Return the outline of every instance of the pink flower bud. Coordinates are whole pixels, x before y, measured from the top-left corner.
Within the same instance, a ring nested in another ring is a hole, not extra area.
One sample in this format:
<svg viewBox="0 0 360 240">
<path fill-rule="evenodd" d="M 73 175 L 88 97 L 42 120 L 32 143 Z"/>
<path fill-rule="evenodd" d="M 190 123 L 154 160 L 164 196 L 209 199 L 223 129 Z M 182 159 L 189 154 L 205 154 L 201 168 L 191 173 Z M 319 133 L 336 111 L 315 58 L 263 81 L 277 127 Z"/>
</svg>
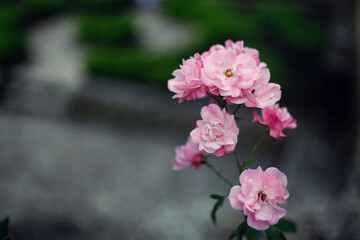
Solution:
<svg viewBox="0 0 360 240">
<path fill-rule="evenodd" d="M 175 159 L 172 160 L 174 170 L 180 170 L 187 167 L 191 165 L 194 169 L 198 169 L 200 167 L 202 159 L 203 154 L 202 153 L 199 149 L 198 144 L 194 143 L 191 139 L 190 137 L 189 137 L 186 144 L 178 147 L 176 149 L 176 155 Z"/>
<path fill-rule="evenodd" d="M 287 136 L 283 133 L 283 129 L 295 129 L 297 126 L 296 120 L 289 114 L 286 107 L 280 108 L 278 104 L 274 105 L 274 106 L 262 109 L 262 117 L 258 116 L 256 112 L 254 111 L 253 113 L 254 117 L 252 122 L 254 123 L 258 122 L 264 125 L 265 125 L 269 126 L 270 130 L 270 135 L 275 138 L 279 140 L 283 140 L 282 139 Z"/>
</svg>

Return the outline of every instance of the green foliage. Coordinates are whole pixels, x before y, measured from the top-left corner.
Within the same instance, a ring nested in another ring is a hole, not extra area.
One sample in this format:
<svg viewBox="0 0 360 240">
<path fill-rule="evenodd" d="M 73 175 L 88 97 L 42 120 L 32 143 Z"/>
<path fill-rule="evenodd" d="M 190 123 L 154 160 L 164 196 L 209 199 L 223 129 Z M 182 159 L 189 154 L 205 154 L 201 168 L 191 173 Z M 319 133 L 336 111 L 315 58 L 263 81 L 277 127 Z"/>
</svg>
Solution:
<svg viewBox="0 0 360 240">
<path fill-rule="evenodd" d="M 165 57 L 157 57 L 145 52 L 138 48 L 102 47 L 97 47 L 92 49 L 88 57 L 87 64 L 87 69 L 91 74 L 114 77 L 121 77 L 125 79 L 131 78 L 138 81 L 163 87 L 166 85 L 162 84 L 169 79 L 173 70 L 179 67 L 181 60 L 184 56 L 176 55 L 172 55 Z"/>
<path fill-rule="evenodd" d="M 260 240 L 264 239 L 264 235 L 263 231 L 259 231 L 252 228 L 248 228 L 250 229 L 246 232 L 245 236 L 247 239 L 248 240 Z"/>
<path fill-rule="evenodd" d="M 91 73 L 103 75 L 118 76 L 127 76 L 132 77 L 140 80 L 142 75 L 146 76 L 149 69 L 150 59 L 139 50 L 137 49 L 129 49 L 113 48 L 99 47 L 93 49 L 88 57 L 87 68 Z"/>
<path fill-rule="evenodd" d="M 172 15 L 189 21 L 195 24 L 197 28 L 202 34 L 203 42 L 212 45 L 218 42 L 222 42 L 228 38 L 235 39 L 253 39 L 257 33 L 257 29 L 256 20 L 252 14 L 245 12 L 241 12 L 232 4 L 230 2 L 213 0 L 209 1 L 201 0 L 189 1 L 191 0 L 180 1 L 174 0 L 176 1 L 166 1 L 164 5 L 165 10 Z"/>
<path fill-rule="evenodd" d="M 29 15 L 34 15 L 38 13 L 36 12 L 51 11 L 55 11 L 65 9 L 65 8 L 67 5 L 68 1 L 66 0 L 21 0 L 21 4 L 24 9 L 25 10 L 26 10 Z"/>
<path fill-rule="evenodd" d="M 214 194 L 210 195 L 211 198 L 216 199 L 216 201 L 213 208 L 211 212 L 211 218 L 213 223 L 216 224 L 216 213 L 218 210 L 223 204 L 225 197 L 225 196 L 218 195 Z"/>
<path fill-rule="evenodd" d="M 270 70 L 271 76 L 271 82 L 273 82 L 277 83 L 281 85 L 283 89 L 286 88 L 286 84 L 285 84 L 288 79 L 289 73 L 289 68 L 284 56 L 281 55 L 281 49 L 277 50 L 272 48 L 268 45 L 265 44 L 267 43 L 263 43 L 258 45 L 258 49 L 260 54 L 260 57 L 261 61 L 265 62 Z"/>
<path fill-rule="evenodd" d="M 245 221 L 239 225 L 232 233 L 229 238 L 230 240 L 235 238 L 235 236 L 237 240 L 242 240 L 244 235 L 247 239 L 248 240 L 260 240 L 264 238 L 264 235 L 262 231 L 259 231 L 249 227 L 246 221 Z"/>
<path fill-rule="evenodd" d="M 306 15 L 306 11 L 300 7 L 292 3 L 282 2 L 283 3 L 265 1 L 247 5 L 241 7 L 235 5 L 235 2 L 214 0 L 169 0 L 164 2 L 163 6 L 166 12 L 176 17 L 184 19 L 194 23 L 201 35 L 201 43 L 208 47 L 216 43 L 223 43 L 225 39 L 244 40 L 247 46 L 259 49 L 261 60 L 267 63 L 271 71 L 272 78 L 271 81 L 279 84 L 286 88 L 286 82 L 289 78 L 289 65 L 286 59 L 286 52 L 283 48 L 289 48 L 301 50 L 307 50 L 314 49 L 320 45 L 324 34 L 320 23 Z M 201 46 L 198 50 L 204 50 Z M 271 42 L 266 40 L 271 38 Z"/>
<path fill-rule="evenodd" d="M 24 39 L 23 35 L 19 32 L 17 31 L 3 32 L 3 28 L 0 31 L 0 37 L 1 35 L 0 42 L 0 64 L 6 62 L 16 59 L 17 55 L 19 55 L 23 53 L 25 48 Z"/>
<path fill-rule="evenodd" d="M 5 28 L 9 30 L 13 28 L 19 27 L 18 25 L 22 16 L 23 16 L 23 12 L 21 8 L 16 4 L 11 4 L 13 5 L 0 5 L 0 29 L 4 29 Z"/>
<path fill-rule="evenodd" d="M 218 200 L 219 199 L 225 198 L 224 197 L 224 196 L 216 194 L 212 194 L 211 193 L 210 198 Z"/>
<path fill-rule="evenodd" d="M 80 19 L 79 29 L 81 38 L 85 39 L 89 42 L 102 45 L 109 45 L 109 44 L 118 46 L 133 43 L 134 37 L 134 32 L 129 15 L 127 14 L 103 14 L 99 13 L 95 14 L 91 14 L 87 13 L 82 15 Z"/>
<path fill-rule="evenodd" d="M 295 223 L 290 220 L 286 219 L 280 219 L 279 223 L 265 230 L 265 233 L 267 240 L 286 240 L 285 235 L 282 233 L 286 232 L 290 233 L 291 232 L 296 232 L 296 227 Z M 229 238 L 230 240 L 235 238 L 235 236 L 237 240 L 240 240 L 245 236 L 247 240 L 259 240 L 264 239 L 264 231 L 259 231 L 248 226 L 247 221 L 244 221 L 233 231 Z"/>
<path fill-rule="evenodd" d="M 232 239 L 236 237 L 238 239 L 236 240 L 241 240 L 243 236 L 249 229 L 249 225 L 248 227 L 246 220 L 245 222 L 241 223 L 232 233 L 229 238 L 230 239 Z"/>
<path fill-rule="evenodd" d="M 281 218 L 278 223 L 273 227 L 275 227 L 281 231 L 287 233 L 295 233 L 297 231 L 296 224 L 292 221 L 288 219 L 284 218 Z"/>
<path fill-rule="evenodd" d="M 24 34 L 22 31 L 20 24 L 24 13 L 22 9 L 18 3 L 12 3 L 8 4 L 0 5 L 0 64 L 12 62 L 17 59 L 19 55 L 22 55 L 25 49 L 25 45 Z"/>
<path fill-rule="evenodd" d="M 317 47 L 320 43 L 322 38 L 323 32 L 320 24 L 305 15 L 306 11 L 297 5 L 272 2 L 267 2 L 263 1 L 255 5 L 258 13 L 258 19 L 263 23 L 264 29 L 271 29 L 272 34 L 277 36 L 283 43 L 299 49 L 307 49 Z"/>
<path fill-rule="evenodd" d="M 251 229 L 248 225 L 246 221 L 245 221 L 239 225 L 232 233 L 229 238 L 230 240 L 235 238 L 235 236 L 237 240 L 242 240 L 243 236 L 245 236 Z M 253 231 L 253 233 L 249 235 L 251 237 L 256 235 Z M 256 231 L 258 230 L 253 230 Z M 251 240 L 253 240 L 252 238 Z"/>
<path fill-rule="evenodd" d="M 128 8 L 129 6 L 133 6 L 135 1 L 131 0 L 77 0 L 76 3 L 81 11 L 86 11 L 86 12 L 90 11 L 95 12 L 104 12 L 102 11 L 111 12 L 118 12 Z"/>
<path fill-rule="evenodd" d="M 265 231 L 266 236 L 268 240 L 286 240 L 286 237 L 285 236 L 280 230 L 273 226 L 272 226 L 266 230 Z"/>
<path fill-rule="evenodd" d="M 322 36 L 321 26 L 304 14 L 304 10 L 293 4 L 287 3 L 262 2 L 250 5 L 246 9 L 236 6 L 234 2 L 215 0 L 168 0 L 163 3 L 163 9 L 169 14 L 177 18 L 185 20 L 194 25 L 199 37 L 185 52 L 176 52 L 176 48 L 169 56 L 157 57 L 148 56 L 140 51 L 136 51 L 130 54 L 139 54 L 139 56 L 130 56 L 126 58 L 132 63 L 124 63 L 125 67 L 119 66 L 124 62 L 115 57 L 114 63 L 102 57 L 105 54 L 91 54 L 88 63 L 90 73 L 102 74 L 125 77 L 135 77 L 139 79 L 145 78 L 143 74 L 134 69 L 132 60 L 138 58 L 140 63 L 134 65 L 150 69 L 146 74 L 146 82 L 165 86 L 166 81 L 172 77 L 171 72 L 179 67 L 181 58 L 175 59 L 175 57 L 183 57 L 187 58 L 194 53 L 206 51 L 212 45 L 216 43 L 223 43 L 226 39 L 243 40 L 247 46 L 259 49 L 261 60 L 266 62 L 271 71 L 271 81 L 281 84 L 286 89 L 286 82 L 289 78 L 289 65 L 282 47 L 289 47 L 295 49 L 307 49 L 314 48 L 320 44 Z M 101 9 L 96 12 L 85 13 L 81 18 L 80 25 L 80 36 L 89 42 L 100 45 L 135 48 L 134 41 L 134 31 L 131 25 L 131 18 L 126 13 L 110 14 L 102 14 Z M 116 0 L 108 0 L 104 2 L 100 0 L 81 0 L 91 6 L 110 5 Z M 277 46 L 270 45 L 266 39 L 270 38 Z M 96 59 L 97 55 L 101 59 Z"/>
</svg>

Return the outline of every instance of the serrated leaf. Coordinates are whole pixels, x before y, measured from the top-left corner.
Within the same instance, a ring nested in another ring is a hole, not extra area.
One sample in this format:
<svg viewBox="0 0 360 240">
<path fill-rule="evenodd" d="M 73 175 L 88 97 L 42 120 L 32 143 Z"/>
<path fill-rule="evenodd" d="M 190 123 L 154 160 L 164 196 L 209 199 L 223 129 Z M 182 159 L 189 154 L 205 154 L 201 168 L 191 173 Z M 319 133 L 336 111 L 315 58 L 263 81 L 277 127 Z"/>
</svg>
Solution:
<svg viewBox="0 0 360 240">
<path fill-rule="evenodd" d="M 286 237 L 285 236 L 280 230 L 273 226 L 272 226 L 266 230 L 265 231 L 266 236 L 268 240 L 286 240 Z"/>
<path fill-rule="evenodd" d="M 274 226 L 281 231 L 287 233 L 293 233 L 297 231 L 296 224 L 292 221 L 288 219 L 284 218 L 281 218 L 278 223 L 275 225 Z"/>
<path fill-rule="evenodd" d="M 220 200 L 219 198 L 214 205 L 214 206 L 211 212 L 211 218 L 214 224 L 216 225 L 216 213 L 218 209 L 222 206 L 224 200 L 223 196 Z"/>
<path fill-rule="evenodd" d="M 252 228 L 249 228 L 249 229 L 245 235 L 247 239 L 248 240 L 260 240 L 264 239 L 264 233 L 261 231 L 256 230 Z"/>
<path fill-rule="evenodd" d="M 232 233 L 229 238 L 229 239 L 233 239 L 233 238 L 237 237 L 237 240 L 241 240 L 244 234 L 246 234 L 250 228 L 249 227 L 247 224 L 246 220 L 245 222 L 241 223 Z"/>
<path fill-rule="evenodd" d="M 211 194 L 210 197 L 214 199 L 221 199 L 225 197 L 217 194 Z"/>
<path fill-rule="evenodd" d="M 1 221 L 0 222 L 0 239 L 7 237 L 9 233 L 8 231 L 9 225 L 9 219 L 10 218 L 6 217 Z"/>
</svg>

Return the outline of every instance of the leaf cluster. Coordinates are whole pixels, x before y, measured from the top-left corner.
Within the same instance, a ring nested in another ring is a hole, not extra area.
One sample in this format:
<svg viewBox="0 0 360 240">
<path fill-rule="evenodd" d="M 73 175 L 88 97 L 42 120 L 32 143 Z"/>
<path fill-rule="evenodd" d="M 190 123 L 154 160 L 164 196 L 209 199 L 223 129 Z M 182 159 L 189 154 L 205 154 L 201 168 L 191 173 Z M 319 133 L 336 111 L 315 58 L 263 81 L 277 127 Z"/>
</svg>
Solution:
<svg viewBox="0 0 360 240">
<path fill-rule="evenodd" d="M 296 232 L 296 226 L 294 222 L 290 220 L 286 219 L 280 219 L 278 223 L 276 225 L 272 226 L 264 231 L 263 231 L 256 230 L 247 225 L 249 224 L 245 221 L 238 226 L 232 233 L 229 238 L 231 240 L 231 239 L 242 240 L 244 236 L 248 240 L 259 240 L 264 239 L 264 232 L 265 232 L 266 239 L 271 240 L 286 240 L 284 233 L 292 233 Z"/>
<path fill-rule="evenodd" d="M 216 201 L 211 212 L 211 217 L 212 221 L 216 226 L 216 213 L 218 210 L 223 204 L 225 197 L 225 196 L 215 194 L 211 194 L 210 196 L 211 198 L 216 200 Z"/>
</svg>

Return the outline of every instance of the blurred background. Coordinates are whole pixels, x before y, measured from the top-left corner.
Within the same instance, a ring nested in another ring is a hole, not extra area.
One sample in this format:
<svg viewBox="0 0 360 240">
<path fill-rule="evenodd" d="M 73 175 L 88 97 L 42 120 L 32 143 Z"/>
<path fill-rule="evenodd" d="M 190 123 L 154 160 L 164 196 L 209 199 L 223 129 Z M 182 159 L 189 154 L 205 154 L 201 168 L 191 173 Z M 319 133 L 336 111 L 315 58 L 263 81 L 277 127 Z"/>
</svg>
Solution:
<svg viewBox="0 0 360 240">
<path fill-rule="evenodd" d="M 230 189 L 205 167 L 174 172 L 170 161 L 175 155 L 175 146 L 184 144 L 200 115 L 200 110 L 209 100 L 192 101 L 178 104 L 166 86 L 173 70 L 177 69 L 182 59 L 206 50 L 213 44 L 224 44 L 225 39 L 244 40 L 246 46 L 259 49 L 261 60 L 267 63 L 272 76 L 271 81 L 281 84 L 283 94 L 280 102 L 298 121 L 298 129 L 285 132 L 288 136 L 282 143 L 267 137 L 257 153 L 262 167 L 276 166 L 288 176 L 290 197 L 287 206 L 287 216 L 298 223 L 298 234 L 288 234 L 288 239 L 337 240 L 360 239 L 360 146 L 358 57 L 360 52 L 356 45 L 360 39 L 360 6 L 358 1 L 315 0 L 271 1 L 226 0 L 0 0 L 0 217 L 10 215 L 10 228 L 12 239 L 193 239 L 226 239 L 242 218 L 240 212 L 232 210 L 227 202 L 218 213 L 218 225 L 214 227 L 209 217 L 214 201 L 209 198 L 209 194 L 224 194 Z M 241 122 L 238 149 L 240 158 L 246 158 L 262 133 L 262 128 L 251 124 L 252 110 L 242 108 L 241 115 L 248 120 Z M 210 162 L 223 171 L 235 183 L 239 183 L 234 163 L 226 158 L 212 158 Z"/>
</svg>

